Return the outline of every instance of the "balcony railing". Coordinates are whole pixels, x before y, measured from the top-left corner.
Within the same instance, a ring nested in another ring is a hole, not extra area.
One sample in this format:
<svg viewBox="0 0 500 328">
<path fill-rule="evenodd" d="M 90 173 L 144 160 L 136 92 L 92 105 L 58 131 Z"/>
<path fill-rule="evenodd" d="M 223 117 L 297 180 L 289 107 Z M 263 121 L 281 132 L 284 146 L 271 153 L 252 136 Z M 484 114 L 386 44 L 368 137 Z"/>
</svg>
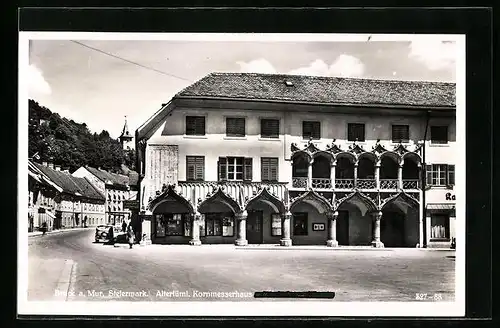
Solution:
<svg viewBox="0 0 500 328">
<path fill-rule="evenodd" d="M 335 182 L 335 188 L 338 189 L 353 189 L 354 187 L 354 179 L 336 179 Z"/>
<path fill-rule="evenodd" d="M 207 194 L 212 192 L 216 187 L 224 186 L 224 191 L 234 199 L 239 201 L 241 189 L 244 198 L 250 199 L 259 192 L 259 188 L 269 187 L 269 192 L 275 195 L 282 200 L 284 199 L 286 190 L 286 183 L 274 182 L 253 182 L 231 181 L 226 181 L 222 182 L 218 181 L 179 181 L 177 191 L 187 199 L 190 200 L 196 204 L 199 199 L 204 200 Z"/>
<path fill-rule="evenodd" d="M 398 187 L 398 180 L 396 179 L 380 179 L 380 189 L 397 189 Z"/>
<path fill-rule="evenodd" d="M 376 180 L 374 179 L 357 179 L 356 184 L 357 184 L 357 188 L 362 189 L 376 189 Z"/>
<path fill-rule="evenodd" d="M 420 187 L 419 180 L 417 179 L 404 179 L 403 182 L 403 189 L 417 189 Z"/>
<path fill-rule="evenodd" d="M 295 188 L 307 188 L 308 180 L 307 182 L 308 178 L 306 177 L 293 177 L 292 180 L 292 187 Z"/>
<path fill-rule="evenodd" d="M 319 189 L 331 189 L 332 187 L 331 179 L 327 178 L 312 178 L 312 188 Z"/>
</svg>

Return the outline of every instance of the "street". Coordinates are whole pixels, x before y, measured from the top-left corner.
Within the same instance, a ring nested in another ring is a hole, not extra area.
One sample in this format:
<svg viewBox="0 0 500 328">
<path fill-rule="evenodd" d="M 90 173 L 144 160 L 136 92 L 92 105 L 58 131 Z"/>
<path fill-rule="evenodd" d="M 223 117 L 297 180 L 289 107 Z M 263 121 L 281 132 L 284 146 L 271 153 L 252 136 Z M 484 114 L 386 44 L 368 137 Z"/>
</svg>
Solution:
<svg viewBox="0 0 500 328">
<path fill-rule="evenodd" d="M 216 301 L 262 301 L 267 299 L 253 298 L 253 293 L 259 291 L 332 291 L 336 293 L 334 301 L 416 301 L 416 295 L 428 295 L 425 301 L 454 301 L 455 252 L 451 250 L 436 251 L 417 249 L 348 250 L 324 248 L 310 250 L 296 249 L 268 249 L 256 247 L 238 248 L 232 245 L 161 245 L 135 246 L 130 250 L 127 245 L 114 246 L 94 243 L 94 228 L 80 231 L 70 231 L 29 238 L 28 283 L 28 301 L 38 301 L 62 299 L 70 301 Z"/>
</svg>

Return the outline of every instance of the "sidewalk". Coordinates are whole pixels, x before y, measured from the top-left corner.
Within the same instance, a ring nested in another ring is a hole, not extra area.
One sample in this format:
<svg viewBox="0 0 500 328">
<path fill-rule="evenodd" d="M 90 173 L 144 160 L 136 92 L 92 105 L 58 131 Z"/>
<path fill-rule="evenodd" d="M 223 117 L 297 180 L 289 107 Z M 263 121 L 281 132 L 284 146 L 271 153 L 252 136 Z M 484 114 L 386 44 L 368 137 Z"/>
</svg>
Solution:
<svg viewBox="0 0 500 328">
<path fill-rule="evenodd" d="M 85 228 L 79 227 L 77 228 L 73 228 L 61 229 L 49 231 L 46 232 L 46 235 L 51 234 L 64 232 L 73 231 L 87 230 L 91 229 L 95 229 L 95 227 L 89 227 Z M 33 232 L 28 232 L 28 237 L 42 236 L 44 234 L 40 231 L 37 231 Z"/>
</svg>

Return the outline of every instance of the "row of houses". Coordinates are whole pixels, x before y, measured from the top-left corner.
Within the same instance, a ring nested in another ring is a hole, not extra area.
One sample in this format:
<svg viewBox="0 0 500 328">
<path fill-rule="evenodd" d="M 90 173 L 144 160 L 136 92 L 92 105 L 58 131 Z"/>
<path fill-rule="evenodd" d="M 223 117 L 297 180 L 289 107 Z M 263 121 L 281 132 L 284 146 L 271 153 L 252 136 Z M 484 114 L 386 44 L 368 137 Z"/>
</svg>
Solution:
<svg viewBox="0 0 500 328">
<path fill-rule="evenodd" d="M 131 218 L 132 213 L 124 204 L 130 200 L 135 200 L 137 192 L 135 186 L 137 182 L 137 174 L 129 170 L 126 175 L 111 173 L 98 168 L 82 167 L 72 174 L 67 170 L 62 170 L 60 166 L 47 162 L 39 163 L 29 159 L 28 166 L 28 188 L 29 192 L 28 213 L 28 231 L 36 231 L 45 225 L 48 231 L 60 229 L 80 227 L 90 227 L 105 224 L 118 225 Z"/>
</svg>

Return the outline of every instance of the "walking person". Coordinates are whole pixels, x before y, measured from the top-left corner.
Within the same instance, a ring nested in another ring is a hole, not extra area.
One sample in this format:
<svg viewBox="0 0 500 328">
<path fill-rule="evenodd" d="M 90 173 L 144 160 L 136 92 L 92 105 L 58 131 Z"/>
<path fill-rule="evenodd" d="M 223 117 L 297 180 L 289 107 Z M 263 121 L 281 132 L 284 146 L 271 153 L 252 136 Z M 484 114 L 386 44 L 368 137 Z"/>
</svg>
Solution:
<svg viewBox="0 0 500 328">
<path fill-rule="evenodd" d="M 127 228 L 127 235 L 128 243 L 131 250 L 133 247 L 135 237 L 135 233 L 134 232 L 131 224 L 129 224 Z"/>
<path fill-rule="evenodd" d="M 127 227 L 127 224 L 125 220 L 124 220 L 122 224 L 122 232 L 126 232 L 127 230 L 126 231 Z"/>
</svg>

